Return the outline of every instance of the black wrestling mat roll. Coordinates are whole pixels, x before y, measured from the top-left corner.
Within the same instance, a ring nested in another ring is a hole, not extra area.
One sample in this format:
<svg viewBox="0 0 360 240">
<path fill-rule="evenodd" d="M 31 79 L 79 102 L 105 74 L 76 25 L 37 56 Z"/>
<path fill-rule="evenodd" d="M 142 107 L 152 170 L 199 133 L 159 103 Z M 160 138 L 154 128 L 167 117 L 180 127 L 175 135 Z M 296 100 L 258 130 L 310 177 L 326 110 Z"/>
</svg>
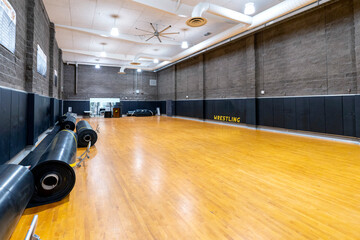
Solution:
<svg viewBox="0 0 360 240">
<path fill-rule="evenodd" d="M 87 121 L 83 120 L 82 120 L 78 122 L 76 126 L 76 131 L 78 138 L 78 147 L 87 147 L 90 140 L 92 146 L 95 145 L 95 144 L 97 140 L 97 135 L 96 131 L 93 130 L 91 126 Z"/>
<path fill-rule="evenodd" d="M 60 201 L 68 195 L 74 187 L 76 178 L 75 173 L 72 167 L 75 166 L 76 160 L 77 138 L 76 134 L 70 130 L 61 130 L 55 137 L 38 162 L 31 170 L 34 176 L 35 184 L 35 192 L 29 203 L 28 207 L 33 207 L 55 202 Z"/>
<path fill-rule="evenodd" d="M 73 131 L 75 130 L 76 122 L 76 118 L 74 116 L 70 115 L 66 115 L 66 118 L 65 119 L 61 119 L 60 121 L 60 125 L 62 130 L 65 129 L 71 130 Z"/>
<path fill-rule="evenodd" d="M 34 191 L 34 181 L 33 174 L 26 167 L 19 165 L 10 164 L 0 165 L 0 239 L 4 240 L 8 240 L 11 236 L 16 227 L 16 226 Z"/>
</svg>

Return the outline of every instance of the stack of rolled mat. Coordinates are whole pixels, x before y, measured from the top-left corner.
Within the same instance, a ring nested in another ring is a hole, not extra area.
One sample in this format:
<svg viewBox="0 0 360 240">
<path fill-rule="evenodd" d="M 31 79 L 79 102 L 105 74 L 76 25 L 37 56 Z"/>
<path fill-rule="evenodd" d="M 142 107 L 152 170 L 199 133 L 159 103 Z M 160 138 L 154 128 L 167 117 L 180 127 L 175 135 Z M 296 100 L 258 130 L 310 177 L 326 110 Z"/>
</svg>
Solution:
<svg viewBox="0 0 360 240">
<path fill-rule="evenodd" d="M 83 120 L 82 120 L 78 122 L 76 126 L 76 131 L 78 138 L 78 147 L 87 147 L 90 141 L 92 146 L 95 145 L 95 144 L 97 140 L 97 135 L 96 131 L 93 130 L 91 126 L 87 121 Z"/>
<path fill-rule="evenodd" d="M 34 192 L 34 179 L 33 175 L 26 167 L 19 165 L 10 164 L 0 165 L 0 240 L 8 240 L 11 236 L 27 205 Z"/>
<path fill-rule="evenodd" d="M 59 120 L 60 126 L 62 130 L 64 129 L 68 129 L 73 131 L 75 130 L 76 122 L 76 118 L 72 115 L 69 113 L 64 114 L 66 115 L 61 116 Z"/>
<path fill-rule="evenodd" d="M 76 164 L 77 136 L 72 130 L 61 130 L 55 137 L 37 163 L 32 163 L 31 169 L 30 169 L 34 176 L 35 184 L 35 191 L 29 203 L 28 207 L 33 207 L 60 201 L 68 195 L 74 187 L 76 179 L 75 173 L 72 167 Z"/>
</svg>

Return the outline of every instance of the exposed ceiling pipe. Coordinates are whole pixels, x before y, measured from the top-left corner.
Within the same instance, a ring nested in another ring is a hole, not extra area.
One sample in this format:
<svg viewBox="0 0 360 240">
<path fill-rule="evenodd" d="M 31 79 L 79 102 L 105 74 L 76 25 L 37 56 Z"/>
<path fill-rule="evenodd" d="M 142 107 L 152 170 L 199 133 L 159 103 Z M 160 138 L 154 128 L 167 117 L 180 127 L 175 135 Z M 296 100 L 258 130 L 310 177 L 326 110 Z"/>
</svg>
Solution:
<svg viewBox="0 0 360 240">
<path fill-rule="evenodd" d="M 126 74 L 125 69 L 126 71 L 126 67 L 120 67 L 120 69 L 118 73 L 119 74 Z"/>
<path fill-rule="evenodd" d="M 137 54 L 134 58 L 132 62 L 131 61 L 131 65 L 141 65 L 140 60 L 139 62 L 140 58 L 153 59 L 157 59 L 163 61 L 169 61 L 172 59 L 168 57 L 163 57 L 154 55 L 144 54 Z"/>
<path fill-rule="evenodd" d="M 203 17 L 203 13 L 207 12 L 232 20 L 248 25 L 251 25 L 253 21 L 251 16 L 246 15 L 236 11 L 226 8 L 213 4 L 205 2 L 201 2 L 195 6 L 192 12 L 192 16 L 191 18 L 187 20 L 186 24 L 189 26 L 194 27 L 199 27 L 204 25 L 207 23 L 207 19 Z"/>
</svg>

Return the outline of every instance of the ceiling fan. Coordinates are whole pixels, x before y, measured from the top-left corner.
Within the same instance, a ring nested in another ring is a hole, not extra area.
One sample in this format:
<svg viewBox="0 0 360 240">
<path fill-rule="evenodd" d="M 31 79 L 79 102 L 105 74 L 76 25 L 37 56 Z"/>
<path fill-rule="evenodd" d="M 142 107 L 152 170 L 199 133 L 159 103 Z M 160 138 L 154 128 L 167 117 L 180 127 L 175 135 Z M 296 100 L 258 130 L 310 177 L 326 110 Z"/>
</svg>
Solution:
<svg viewBox="0 0 360 240">
<path fill-rule="evenodd" d="M 145 40 L 145 41 L 149 41 L 151 39 L 155 37 L 159 40 L 160 43 L 162 43 L 162 41 L 160 37 L 167 38 L 172 40 L 176 40 L 166 35 L 169 35 L 180 34 L 180 32 L 174 32 L 168 33 L 164 32 L 171 28 L 171 25 L 167 26 L 167 27 L 160 31 L 158 29 L 158 24 L 156 24 L 150 23 L 151 26 L 154 32 L 149 31 L 137 28 L 135 29 L 137 30 L 145 32 L 145 34 L 139 35 L 136 36 L 150 37 Z"/>
</svg>

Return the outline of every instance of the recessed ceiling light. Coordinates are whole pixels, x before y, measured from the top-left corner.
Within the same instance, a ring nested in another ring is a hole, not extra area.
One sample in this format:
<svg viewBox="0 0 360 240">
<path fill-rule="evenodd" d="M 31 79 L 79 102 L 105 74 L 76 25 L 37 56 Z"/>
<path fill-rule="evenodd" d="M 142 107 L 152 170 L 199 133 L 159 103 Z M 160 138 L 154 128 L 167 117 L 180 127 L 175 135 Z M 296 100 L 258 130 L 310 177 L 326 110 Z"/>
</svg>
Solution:
<svg viewBox="0 0 360 240">
<path fill-rule="evenodd" d="M 159 60 L 158 59 L 154 59 L 153 62 L 155 63 L 159 63 Z"/>
<path fill-rule="evenodd" d="M 119 29 L 115 27 L 114 26 L 111 30 L 111 35 L 114 36 L 119 36 Z"/>
<path fill-rule="evenodd" d="M 183 41 L 181 45 L 181 48 L 186 49 L 189 47 L 188 44 L 188 42 L 187 41 Z"/>
<path fill-rule="evenodd" d="M 184 18 L 188 17 L 187 16 L 182 14 L 180 14 L 177 16 Z"/>
<path fill-rule="evenodd" d="M 248 2 L 250 3 L 246 3 L 245 6 L 244 14 L 249 15 L 251 15 L 255 13 L 255 4 L 252 2 Z"/>
<path fill-rule="evenodd" d="M 137 72 L 140 73 L 142 72 L 142 69 L 137 69 Z"/>
<path fill-rule="evenodd" d="M 100 69 L 100 65 L 98 64 L 96 64 L 95 67 L 96 69 Z"/>
</svg>

